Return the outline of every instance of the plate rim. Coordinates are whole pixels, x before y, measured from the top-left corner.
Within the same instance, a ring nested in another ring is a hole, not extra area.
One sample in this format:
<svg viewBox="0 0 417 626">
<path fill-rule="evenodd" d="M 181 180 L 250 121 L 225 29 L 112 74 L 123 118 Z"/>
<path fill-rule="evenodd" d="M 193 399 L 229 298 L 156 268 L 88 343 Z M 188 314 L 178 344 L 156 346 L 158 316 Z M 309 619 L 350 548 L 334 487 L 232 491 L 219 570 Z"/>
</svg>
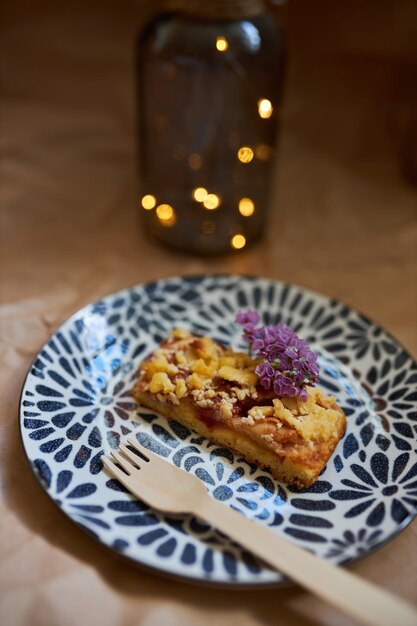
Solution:
<svg viewBox="0 0 417 626">
<path fill-rule="evenodd" d="M 261 280 L 269 281 L 281 286 L 288 286 L 323 298 L 344 306 L 360 315 L 365 320 L 385 333 L 397 344 L 417 367 L 417 359 L 411 353 L 394 335 L 371 317 L 365 314 L 361 310 L 345 301 L 297 283 L 293 283 L 263 275 L 215 272 L 215 273 L 196 273 L 180 275 L 172 275 L 140 283 L 135 283 L 108 293 L 97 299 L 88 302 L 72 313 L 50 332 L 47 339 L 38 348 L 25 373 L 19 396 L 17 411 L 20 440 L 25 460 L 42 492 L 51 500 L 60 513 L 77 528 L 103 548 L 117 558 L 128 561 L 132 565 L 145 572 L 149 572 L 170 581 L 180 582 L 194 586 L 216 589 L 226 588 L 232 591 L 243 589 L 253 591 L 264 589 L 283 588 L 297 584 L 281 573 L 284 579 L 274 582 L 269 581 L 251 582 L 219 581 L 189 576 L 164 570 L 154 565 L 149 565 L 130 556 L 105 543 L 88 528 L 74 520 L 54 499 L 48 490 L 44 486 L 39 475 L 35 471 L 26 449 L 22 426 L 23 396 L 27 381 L 38 355 L 56 333 L 69 323 L 71 319 L 95 303 L 128 291 L 138 288 L 145 288 L 164 282 L 187 279 L 228 278 L 242 279 L 254 281 Z M 417 504 L 389 536 L 371 546 L 365 553 L 346 558 L 335 565 L 335 567 L 344 566 L 358 562 L 378 551 L 393 540 L 409 526 L 417 516 Z"/>
</svg>

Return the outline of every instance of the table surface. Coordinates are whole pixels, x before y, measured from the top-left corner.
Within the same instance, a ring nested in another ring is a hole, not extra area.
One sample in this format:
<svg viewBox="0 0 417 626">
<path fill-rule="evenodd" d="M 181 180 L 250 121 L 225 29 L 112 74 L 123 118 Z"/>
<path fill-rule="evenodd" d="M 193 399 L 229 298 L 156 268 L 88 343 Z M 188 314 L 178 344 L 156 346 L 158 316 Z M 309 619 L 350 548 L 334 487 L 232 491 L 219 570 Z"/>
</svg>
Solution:
<svg viewBox="0 0 417 626">
<path fill-rule="evenodd" d="M 169 581 L 123 562 L 91 540 L 66 519 L 40 489 L 25 462 L 19 439 L 17 412 L 19 393 L 27 368 L 41 344 L 69 314 L 94 299 L 128 285 L 175 274 L 234 272 L 264 275 L 299 284 L 347 301 L 387 328 L 416 356 L 417 187 L 413 181 L 413 162 L 406 161 L 416 147 L 415 112 L 417 75 L 416 14 L 413 2 L 387 3 L 383 12 L 379 1 L 349 3 L 348 10 L 324 0 L 313 3 L 294 0 L 288 12 L 290 58 L 278 162 L 276 166 L 270 226 L 264 242 L 236 255 L 207 259 L 183 255 L 158 246 L 147 238 L 140 226 L 136 166 L 133 43 L 144 14 L 140 2 L 119 3 L 117 14 L 108 0 L 57 6 L 51 3 L 10 3 L 2 28 L 0 82 L 1 147 L 3 160 L 1 191 L 0 426 L 1 491 L 0 502 L 0 619 L 8 625 L 120 624 L 202 626 L 316 625 L 347 626 L 353 622 L 297 587 L 247 592 L 205 589 Z M 417 604 L 417 519 L 395 539 L 375 553 L 350 567 L 353 571 Z M 31 497 L 39 494 L 34 510 Z"/>
</svg>

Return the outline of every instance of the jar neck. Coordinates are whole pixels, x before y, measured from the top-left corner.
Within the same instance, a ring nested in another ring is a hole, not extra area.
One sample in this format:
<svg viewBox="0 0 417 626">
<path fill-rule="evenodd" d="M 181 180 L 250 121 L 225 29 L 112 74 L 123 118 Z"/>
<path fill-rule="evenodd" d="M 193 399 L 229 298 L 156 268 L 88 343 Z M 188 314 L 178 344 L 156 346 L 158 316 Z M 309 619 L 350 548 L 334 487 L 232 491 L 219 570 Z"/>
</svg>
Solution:
<svg viewBox="0 0 417 626">
<path fill-rule="evenodd" d="M 172 12 L 185 14 L 203 20 L 214 20 L 218 21 L 225 20 L 238 20 L 250 18 L 264 12 L 265 9 L 264 0 L 159 0 L 158 5 L 158 9 L 162 12 Z"/>
</svg>

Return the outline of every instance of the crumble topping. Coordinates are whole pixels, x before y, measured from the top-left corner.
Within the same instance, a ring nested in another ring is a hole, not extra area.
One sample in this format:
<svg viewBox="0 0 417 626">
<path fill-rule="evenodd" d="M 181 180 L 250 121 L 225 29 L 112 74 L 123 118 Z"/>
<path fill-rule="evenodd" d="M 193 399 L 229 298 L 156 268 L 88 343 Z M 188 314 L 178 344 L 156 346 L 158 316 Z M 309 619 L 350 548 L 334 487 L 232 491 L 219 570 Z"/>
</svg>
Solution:
<svg viewBox="0 0 417 626">
<path fill-rule="evenodd" d="M 254 420 L 258 420 L 262 419 L 267 416 L 271 416 L 274 415 L 274 408 L 271 406 L 254 406 L 249 410 L 248 415 L 252 417 Z"/>
<path fill-rule="evenodd" d="M 166 373 L 170 375 L 174 375 L 178 373 L 178 367 L 174 364 L 169 362 L 164 354 L 160 350 L 155 353 L 155 358 L 149 362 L 145 369 L 148 375 L 148 376 L 152 377 L 153 374 L 158 373 Z"/>
<path fill-rule="evenodd" d="M 232 391 L 236 396 L 239 401 L 244 401 L 245 399 L 250 397 L 255 398 L 256 396 L 256 387 L 254 386 L 251 386 L 247 387 L 232 387 Z"/>
<path fill-rule="evenodd" d="M 201 407 L 202 408 L 207 408 L 212 405 L 211 399 L 207 397 L 207 390 L 201 389 L 195 389 L 191 391 L 191 395 L 192 395 L 197 405 Z"/>
<path fill-rule="evenodd" d="M 205 379 L 201 376 L 199 374 L 193 373 L 186 378 L 186 384 L 188 388 L 193 389 L 203 389 L 208 379 L 207 378 Z"/>
<path fill-rule="evenodd" d="M 311 387 L 306 388 L 308 397 L 307 401 L 303 402 L 299 400 L 289 399 L 273 399 L 274 413 L 282 422 L 294 427 L 304 440 L 319 441 L 325 441 L 337 435 L 337 424 L 340 417 L 340 411 L 333 408 L 335 401 L 333 397 L 325 397 L 321 391 Z M 294 401 L 297 406 L 295 409 L 294 405 Z M 286 407 L 293 407 L 291 410 Z"/>
<path fill-rule="evenodd" d="M 206 337 L 196 337 L 184 330 L 175 330 L 141 365 L 138 381 L 133 391 L 134 397 L 144 404 L 208 437 L 214 442 L 242 454 L 249 461 L 270 469 L 274 477 L 304 487 L 309 486 L 317 477 L 343 434 L 346 423 L 345 416 L 334 398 L 315 388 L 303 386 L 303 394 L 296 397 L 276 394 L 255 371 L 260 362 L 246 354 L 235 352 Z"/>
<path fill-rule="evenodd" d="M 220 411 L 224 417 L 232 417 L 233 413 L 233 404 L 232 399 L 229 400 L 223 397 L 220 403 Z"/>
<path fill-rule="evenodd" d="M 231 414 L 232 409 L 231 405 L 250 397 L 255 398 L 256 394 L 257 375 L 253 371 L 257 363 L 246 354 L 225 349 L 208 337 L 196 338 L 186 331 L 181 329 L 177 329 L 171 332 L 170 338 L 155 352 L 153 356 L 145 365 L 143 369 L 147 380 L 147 389 L 152 393 L 159 393 L 168 396 L 164 400 L 172 399 L 171 393 L 179 400 L 188 394 L 192 395 L 198 405 L 203 407 L 212 406 L 215 398 L 220 397 L 222 410 L 225 414 Z M 223 390 L 215 390 L 209 385 L 213 379 L 218 379 L 220 388 L 224 380 Z M 228 383 L 235 383 L 230 389 Z M 177 375 L 186 374 L 185 378 Z"/>
<path fill-rule="evenodd" d="M 186 330 L 182 328 L 176 328 L 171 331 L 171 336 L 175 339 L 184 339 L 188 337 L 190 333 Z"/>
<path fill-rule="evenodd" d="M 245 354 L 227 349 L 207 337 L 196 338 L 187 331 L 177 328 L 144 365 L 141 374 L 145 389 L 156 396 L 160 402 L 178 404 L 183 397 L 191 396 L 196 405 L 203 409 L 215 409 L 226 419 L 238 417 L 243 426 L 250 428 L 264 420 L 271 422 L 277 430 L 287 426 L 297 433 L 303 440 L 310 442 L 325 441 L 337 435 L 337 425 L 341 415 L 334 397 L 325 395 L 321 390 L 306 386 L 307 400 L 303 401 L 298 398 L 281 398 L 266 396 L 259 384 L 259 379 L 254 370 L 258 361 Z M 275 437 L 271 434 L 261 435 L 267 442 L 273 442 Z M 269 401 L 261 401 L 267 397 L 271 397 Z"/>
<path fill-rule="evenodd" d="M 164 394 L 168 394 L 175 390 L 175 386 L 171 381 L 167 373 L 163 371 L 159 371 L 154 373 L 149 384 L 149 392 L 156 394 L 160 392 Z"/>
<path fill-rule="evenodd" d="M 268 417 L 274 416 L 274 410 L 273 406 L 268 405 L 266 406 L 253 406 L 248 412 L 247 416 L 243 416 L 241 419 L 241 423 L 251 426 L 253 426 L 255 423 Z"/>
<path fill-rule="evenodd" d="M 176 382 L 175 389 L 175 394 L 178 399 L 180 399 L 187 395 L 188 389 L 187 391 L 187 386 L 184 380 L 179 378 Z"/>
<path fill-rule="evenodd" d="M 247 416 L 243 416 L 241 419 L 241 423 L 245 425 L 251 426 L 255 425 L 255 421 L 253 417 L 252 416 L 248 414 Z"/>
<path fill-rule="evenodd" d="M 175 358 L 177 365 L 186 365 L 187 361 L 184 352 L 181 350 L 180 350 L 175 353 Z"/>
<path fill-rule="evenodd" d="M 219 377 L 232 382 L 236 382 L 243 386 L 256 385 L 258 379 L 257 375 L 253 372 L 242 369 L 235 368 L 229 365 L 224 365 L 218 369 L 217 374 Z"/>
</svg>

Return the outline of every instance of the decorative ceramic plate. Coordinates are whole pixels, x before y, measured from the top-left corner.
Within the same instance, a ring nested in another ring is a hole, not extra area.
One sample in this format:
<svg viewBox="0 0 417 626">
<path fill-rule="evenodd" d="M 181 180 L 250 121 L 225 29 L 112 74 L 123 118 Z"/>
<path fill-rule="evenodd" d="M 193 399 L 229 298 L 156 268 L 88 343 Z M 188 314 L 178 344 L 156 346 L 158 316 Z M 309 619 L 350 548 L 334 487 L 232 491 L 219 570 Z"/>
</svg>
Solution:
<svg viewBox="0 0 417 626">
<path fill-rule="evenodd" d="M 393 537 L 414 517 L 417 500 L 417 364 L 387 332 L 344 304 L 302 288 L 265 279 L 234 276 L 203 276 L 168 279 L 123 290 L 86 307 L 68 319 L 44 345 L 33 364 L 22 391 L 20 415 L 23 444 L 32 468 L 45 490 L 66 515 L 105 545 L 142 564 L 166 574 L 207 583 L 247 585 L 277 584 L 284 578 L 247 553 L 236 544 L 198 519 L 158 513 L 133 497 L 104 471 L 100 459 L 129 435 L 176 466 L 199 477 L 205 483 L 211 495 L 295 543 L 337 563 L 355 560 Z M 337 397 L 349 420 L 346 433 L 316 484 L 302 492 L 275 481 L 272 476 L 178 424 L 135 404 L 130 394 L 139 364 L 173 327 L 184 327 L 231 345 L 236 349 L 244 349 L 240 328 L 233 322 L 238 309 L 256 308 L 265 323 L 286 322 L 318 351 L 321 370 L 320 387 Z"/>
</svg>

